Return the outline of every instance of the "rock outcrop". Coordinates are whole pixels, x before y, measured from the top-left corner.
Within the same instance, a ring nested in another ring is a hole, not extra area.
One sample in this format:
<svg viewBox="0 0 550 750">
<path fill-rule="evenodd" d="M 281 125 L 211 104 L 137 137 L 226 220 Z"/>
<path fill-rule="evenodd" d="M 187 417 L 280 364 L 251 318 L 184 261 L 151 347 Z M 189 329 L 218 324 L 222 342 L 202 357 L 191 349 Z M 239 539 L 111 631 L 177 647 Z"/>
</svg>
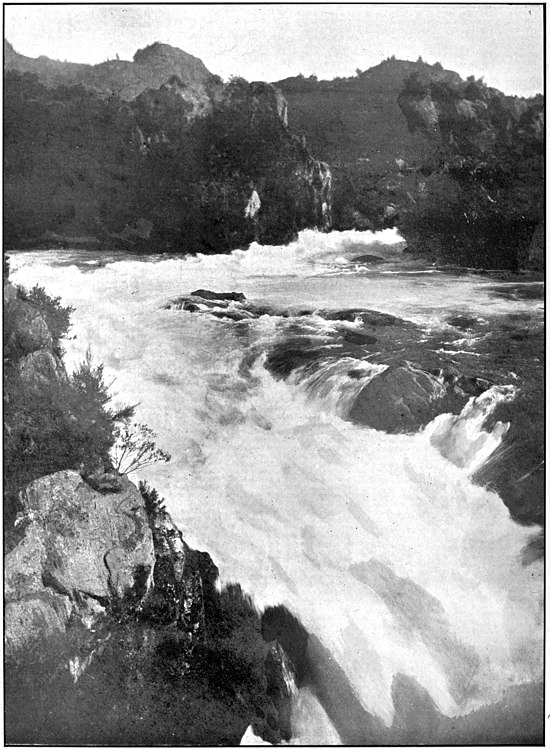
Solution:
<svg viewBox="0 0 550 750">
<path fill-rule="evenodd" d="M 49 87 L 81 85 L 102 97 L 108 97 L 116 94 L 121 100 L 130 101 L 147 89 L 159 89 L 162 85 L 173 83 L 173 77 L 177 76 L 180 85 L 190 94 L 190 98 L 208 99 L 208 90 L 218 79 L 210 73 L 201 60 L 181 50 L 166 44 L 156 42 L 136 52 L 132 61 L 110 60 L 96 65 L 80 64 L 53 60 L 43 56 L 36 59 L 18 54 L 8 41 L 4 41 L 4 70 L 37 75 L 40 81 Z"/>
<path fill-rule="evenodd" d="M 111 598 L 143 597 L 149 587 L 154 563 L 153 539 L 148 523 L 143 499 L 135 486 L 127 478 L 121 478 L 121 490 L 115 493 L 103 494 L 94 490 L 75 471 L 63 471 L 39 479 L 30 484 L 21 495 L 23 511 L 17 520 L 25 529 L 24 539 L 5 557 L 5 638 L 7 655 L 26 647 L 32 641 L 65 629 L 71 619 L 87 617 L 104 610 Z"/>
<path fill-rule="evenodd" d="M 327 163 L 316 160 L 303 140 L 289 132 L 286 99 L 274 84 L 233 79 L 227 84 L 209 73 L 200 61 L 175 48 L 156 43 L 135 54 L 134 62 L 110 61 L 97 66 L 79 66 L 42 59 L 23 58 L 8 48 L 5 64 L 6 197 L 4 239 L 10 247 L 51 246 L 105 247 L 141 252 L 226 252 L 255 240 L 257 232 L 243 214 L 253 181 L 261 198 L 258 238 L 264 243 L 277 244 L 288 241 L 303 227 L 331 228 L 332 175 Z"/>
<path fill-rule="evenodd" d="M 460 82 L 460 75 L 437 64 L 432 64 L 394 59 L 387 59 L 366 71 L 357 71 L 357 76 L 318 81 L 315 77 L 296 76 L 276 82 L 288 102 L 290 129 L 299 134 L 303 134 L 316 158 L 330 164 L 333 177 L 333 221 L 336 229 L 381 229 L 385 226 L 383 209 L 392 201 L 399 207 L 407 206 L 416 195 L 416 181 L 413 169 L 424 154 L 422 139 L 410 135 L 396 100 L 405 78 L 413 72 L 445 82 Z"/>
<path fill-rule="evenodd" d="M 208 554 L 189 548 L 155 491 L 142 484 L 140 492 L 126 477 L 119 477 L 117 491 L 94 491 L 76 472 L 64 471 L 35 480 L 22 492 L 23 511 L 18 520 L 24 535 L 5 558 L 6 728 L 9 743 L 112 744 L 117 737 L 130 744 L 165 745 L 169 739 L 180 745 L 237 745 L 249 725 L 271 744 L 291 739 L 292 666 L 282 648 L 273 640 L 262 637 L 260 615 L 237 584 L 217 590 L 218 570 Z M 31 721 L 20 707 L 27 700 L 35 707 Z"/>
<path fill-rule="evenodd" d="M 431 253 L 438 259 L 451 259 L 474 267 L 540 270 L 543 266 L 539 239 L 533 237 L 544 221 L 543 196 L 543 101 L 541 96 L 528 100 L 509 97 L 471 77 L 465 82 L 454 83 L 423 79 L 416 73 L 406 79 L 398 101 L 411 132 L 423 135 L 433 151 L 422 167 L 422 186 L 414 203 L 408 206 L 400 226 L 411 250 L 421 253 Z"/>
<path fill-rule="evenodd" d="M 452 410 L 446 385 L 438 378 L 410 365 L 405 365 L 387 369 L 367 384 L 358 394 L 349 413 L 350 420 L 387 432 L 414 432 L 432 420 L 437 414 Z M 459 409 L 464 405 L 466 399 L 461 399 Z"/>
<path fill-rule="evenodd" d="M 44 317 L 34 305 L 20 298 L 15 291 L 14 287 L 8 282 L 5 287 L 4 293 L 5 305 L 5 313 L 9 320 L 8 337 L 5 343 L 5 349 L 8 356 L 20 358 L 41 350 L 51 350 L 53 346 L 53 339 Z"/>
</svg>

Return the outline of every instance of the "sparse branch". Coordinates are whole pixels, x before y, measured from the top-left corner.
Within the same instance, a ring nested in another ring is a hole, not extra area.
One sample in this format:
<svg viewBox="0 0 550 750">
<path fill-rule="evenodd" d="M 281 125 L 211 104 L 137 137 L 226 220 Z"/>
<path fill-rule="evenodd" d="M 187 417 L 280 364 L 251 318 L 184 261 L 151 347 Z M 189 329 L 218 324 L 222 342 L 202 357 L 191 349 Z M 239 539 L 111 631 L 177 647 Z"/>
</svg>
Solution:
<svg viewBox="0 0 550 750">
<path fill-rule="evenodd" d="M 156 433 L 145 424 L 134 422 L 130 423 L 127 419 L 115 427 L 115 443 L 111 451 L 111 459 L 113 466 L 119 473 L 127 474 L 160 461 L 167 462 L 171 459 L 170 454 L 157 446 L 155 442 Z"/>
</svg>

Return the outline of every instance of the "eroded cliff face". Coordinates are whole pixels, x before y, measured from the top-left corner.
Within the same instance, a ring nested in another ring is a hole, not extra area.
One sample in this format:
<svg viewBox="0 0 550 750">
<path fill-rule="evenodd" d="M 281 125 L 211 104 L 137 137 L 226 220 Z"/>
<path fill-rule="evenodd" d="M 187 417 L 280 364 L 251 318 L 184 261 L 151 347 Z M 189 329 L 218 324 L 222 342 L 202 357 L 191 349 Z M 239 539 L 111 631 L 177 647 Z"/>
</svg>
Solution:
<svg viewBox="0 0 550 750">
<path fill-rule="evenodd" d="M 51 88 L 80 85 L 103 98 L 115 95 L 125 101 L 133 100 L 142 92 L 150 88 L 157 89 L 176 78 L 180 88 L 199 100 L 209 98 L 208 93 L 211 86 L 220 80 L 211 74 L 201 60 L 175 47 L 157 42 L 137 51 L 131 61 L 114 59 L 96 65 L 80 64 L 53 60 L 43 56 L 36 59 L 27 57 L 16 52 L 11 44 L 4 40 L 4 70 L 37 75 L 41 83 Z"/>
<path fill-rule="evenodd" d="M 543 194 L 543 101 L 541 96 L 527 100 L 510 97 L 471 78 L 465 82 L 453 83 L 422 79 L 416 74 L 406 79 L 398 101 L 411 133 L 419 133 L 431 145 L 432 153 L 418 177 L 416 201 L 405 210 L 401 228 L 412 250 L 468 265 L 495 268 L 542 270 L 544 261 L 539 239 L 544 221 Z"/>
<path fill-rule="evenodd" d="M 253 241 L 256 232 L 243 214 L 253 181 L 263 201 L 259 221 L 260 241 L 275 244 L 289 240 L 302 228 L 316 226 L 326 229 L 331 225 L 331 174 L 327 164 L 316 160 L 303 141 L 288 130 L 287 102 L 279 89 L 270 84 L 233 79 L 226 84 L 206 70 L 200 61 L 167 45 L 154 44 L 135 54 L 134 62 L 110 61 L 98 66 L 77 66 L 40 59 L 30 61 L 12 52 L 6 56 L 5 91 L 6 173 L 5 238 L 9 247 L 51 245 L 118 248 L 135 251 L 226 252 Z M 149 227 L 145 235 L 138 226 Z"/>
<path fill-rule="evenodd" d="M 404 80 L 404 86 L 398 97 L 398 104 L 405 117 L 410 133 L 418 131 L 431 138 L 435 138 L 447 151 L 447 156 L 456 155 L 465 159 L 474 156 L 491 155 L 499 146 L 514 147 L 519 137 L 542 143 L 542 132 L 540 125 L 543 114 L 542 99 L 525 100 L 506 96 L 501 92 L 473 79 L 453 84 L 431 80 L 424 80 L 414 75 Z"/>
</svg>

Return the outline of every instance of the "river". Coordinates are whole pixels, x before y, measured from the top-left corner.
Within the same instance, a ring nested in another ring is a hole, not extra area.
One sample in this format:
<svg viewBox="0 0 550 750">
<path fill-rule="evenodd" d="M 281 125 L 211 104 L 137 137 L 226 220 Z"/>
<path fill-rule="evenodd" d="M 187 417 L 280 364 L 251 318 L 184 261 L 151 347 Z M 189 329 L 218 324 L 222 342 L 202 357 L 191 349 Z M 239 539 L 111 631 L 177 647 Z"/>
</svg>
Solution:
<svg viewBox="0 0 550 750">
<path fill-rule="evenodd" d="M 83 359 L 89 347 L 95 361 L 103 363 L 117 403 L 138 403 L 137 417 L 156 431 L 158 445 L 170 451 L 172 461 L 151 466 L 133 478 L 146 478 L 167 499 L 167 507 L 190 546 L 209 551 L 220 570 L 221 582 L 239 581 L 260 608 L 281 603 L 295 614 L 337 665 L 359 706 L 391 743 L 408 715 L 404 707 L 420 700 L 420 742 L 433 742 L 427 715 L 458 717 L 477 711 L 483 726 L 492 726 L 499 745 L 498 722 L 478 710 L 503 700 L 515 689 L 516 701 L 533 702 L 529 687 L 542 681 L 542 560 L 522 565 L 522 551 L 539 529 L 514 523 L 499 495 L 472 482 L 472 473 L 502 441 L 508 425 L 497 424 L 491 432 L 481 430 L 482 419 L 500 400 L 514 398 L 514 378 L 467 405 L 459 426 L 442 415 L 414 434 L 390 434 L 348 421 L 345 414 L 361 383 L 344 375 L 351 367 L 367 369 L 371 378 L 384 368 L 367 357 L 326 364 L 318 376 L 275 379 L 264 365 L 270 346 L 295 335 L 296 315 L 302 308 L 332 310 L 361 307 L 397 316 L 445 337 L 450 314 L 492 318 L 525 313 L 539 325 L 543 314 L 540 295 L 494 294 L 494 283 L 482 275 L 445 273 L 408 259 L 394 230 L 378 233 L 306 231 L 286 247 L 253 246 L 222 256 L 175 257 L 110 255 L 64 250 L 12 253 L 12 281 L 30 287 L 37 283 L 75 308 L 65 356 L 69 370 Z M 296 744 L 329 744 L 350 739 L 336 721 L 343 708 L 315 698 L 315 685 L 297 692 L 293 720 Z M 166 301 L 198 289 L 241 292 L 253 303 L 287 311 L 239 321 L 165 308 Z M 331 328 L 356 325 L 312 316 L 303 322 L 316 337 L 330 336 Z M 476 357 L 476 339 L 464 334 L 460 347 Z M 441 449 L 442 433 L 452 442 L 452 456 Z M 457 733 L 457 742 L 478 736 Z M 364 253 L 377 259 L 353 260 Z"/>
</svg>

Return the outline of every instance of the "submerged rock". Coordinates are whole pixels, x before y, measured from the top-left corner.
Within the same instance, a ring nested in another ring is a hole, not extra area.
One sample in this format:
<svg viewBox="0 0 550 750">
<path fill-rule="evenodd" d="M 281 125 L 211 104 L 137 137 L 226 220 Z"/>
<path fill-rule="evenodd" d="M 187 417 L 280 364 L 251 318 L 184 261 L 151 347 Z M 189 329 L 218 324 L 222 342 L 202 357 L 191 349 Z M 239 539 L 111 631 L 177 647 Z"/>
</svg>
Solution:
<svg viewBox="0 0 550 750">
<path fill-rule="evenodd" d="M 225 301 L 245 302 L 246 298 L 244 294 L 236 292 L 217 292 L 200 289 L 191 293 L 191 296 L 200 297 L 208 300 Z"/>
<path fill-rule="evenodd" d="M 274 377 L 285 379 L 293 376 L 299 382 L 315 375 L 316 383 L 310 387 L 325 392 L 343 384 L 340 379 L 345 375 L 351 380 L 360 381 L 367 376 L 370 366 L 384 365 L 388 368 L 383 374 L 377 374 L 364 385 L 350 401 L 351 406 L 342 416 L 354 422 L 391 433 L 417 431 L 442 412 L 458 413 L 471 396 L 478 396 L 491 386 L 490 380 L 475 373 L 463 372 L 453 364 L 452 352 L 441 355 L 441 334 L 428 335 L 415 323 L 383 312 L 362 308 L 331 309 L 290 311 L 260 306 L 245 300 L 239 293 L 218 293 L 199 290 L 191 295 L 174 300 L 166 306 L 238 321 L 254 320 L 264 314 L 280 317 L 280 334 L 267 348 L 264 366 Z M 446 322 L 455 327 L 468 329 L 480 321 L 464 315 L 457 315 Z M 260 352 L 259 348 L 244 357 L 241 370 L 246 373 Z M 340 359 L 347 363 L 340 373 L 334 373 Z M 331 322 L 329 326 L 320 325 L 318 318 Z M 322 384 L 331 377 L 335 378 L 332 385 Z M 201 298 L 199 294 L 206 294 L 208 299 Z M 319 326 L 317 336 L 314 326 Z"/>
<path fill-rule="evenodd" d="M 492 430 L 497 422 L 507 422 L 510 426 L 499 446 L 474 476 L 475 481 L 496 491 L 500 495 L 514 519 L 523 524 L 544 524 L 545 514 L 545 461 L 544 438 L 545 433 L 544 414 L 544 390 L 541 383 L 539 388 L 520 391 L 513 400 L 500 404 L 484 426 L 486 430 Z"/>
<path fill-rule="evenodd" d="M 352 258 L 352 263 L 368 264 L 370 265 L 375 264 L 379 264 L 386 263 L 389 261 L 386 259 L 375 255 L 367 254 L 360 255 Z"/>
<path fill-rule="evenodd" d="M 463 315 L 459 315 L 447 319 L 447 323 L 452 326 L 458 328 L 462 330 L 470 330 L 474 329 L 478 326 L 480 321 L 476 318 L 469 316 Z"/>
</svg>

